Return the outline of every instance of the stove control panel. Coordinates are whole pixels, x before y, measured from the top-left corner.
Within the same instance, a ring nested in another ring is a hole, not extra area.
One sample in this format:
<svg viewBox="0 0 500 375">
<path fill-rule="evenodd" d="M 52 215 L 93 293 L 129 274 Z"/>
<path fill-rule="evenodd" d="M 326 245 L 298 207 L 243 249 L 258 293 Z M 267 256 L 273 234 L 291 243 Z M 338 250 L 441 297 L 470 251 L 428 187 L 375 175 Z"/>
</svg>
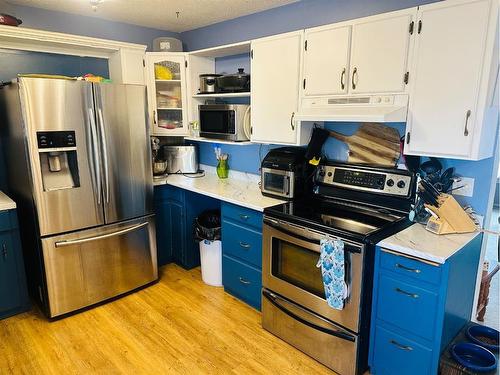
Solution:
<svg viewBox="0 0 500 375">
<path fill-rule="evenodd" d="M 371 192 L 388 195 L 406 196 L 410 196 L 411 180 L 411 176 L 404 171 L 400 171 L 396 169 L 392 172 L 380 171 L 368 169 L 364 169 L 361 167 L 349 167 L 325 165 L 320 165 L 317 170 L 316 175 L 316 183 L 341 187 L 347 189 Z"/>
</svg>

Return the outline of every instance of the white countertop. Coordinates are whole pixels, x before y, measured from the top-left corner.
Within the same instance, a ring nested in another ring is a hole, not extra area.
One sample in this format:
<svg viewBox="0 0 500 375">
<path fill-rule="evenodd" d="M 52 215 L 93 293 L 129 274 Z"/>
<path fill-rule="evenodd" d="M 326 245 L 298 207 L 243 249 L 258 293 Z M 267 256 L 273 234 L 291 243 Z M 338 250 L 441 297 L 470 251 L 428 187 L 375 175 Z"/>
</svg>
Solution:
<svg viewBox="0 0 500 375">
<path fill-rule="evenodd" d="M 0 192 L 0 211 L 8 210 L 12 209 L 16 209 L 16 203 L 4 193 L 1 190 Z"/>
<path fill-rule="evenodd" d="M 378 245 L 387 249 L 392 250 L 407 255 L 437 263 L 442 264 L 449 258 L 462 248 L 479 234 L 478 232 L 463 234 L 459 234 L 437 235 L 426 230 L 424 226 L 420 224 L 414 224 L 406 229 L 387 238 L 379 242 Z"/>
<path fill-rule="evenodd" d="M 154 181 L 154 186 L 167 184 L 205 195 L 224 201 L 262 212 L 264 208 L 283 203 L 284 201 L 267 197 L 262 195 L 258 183 L 260 180 L 260 176 L 252 174 L 234 171 L 230 171 L 229 179 L 221 179 L 216 175 L 215 168 L 208 166 L 202 165 L 199 167 L 205 171 L 205 176 L 196 178 L 182 175 L 170 175 L 166 178 Z"/>
</svg>

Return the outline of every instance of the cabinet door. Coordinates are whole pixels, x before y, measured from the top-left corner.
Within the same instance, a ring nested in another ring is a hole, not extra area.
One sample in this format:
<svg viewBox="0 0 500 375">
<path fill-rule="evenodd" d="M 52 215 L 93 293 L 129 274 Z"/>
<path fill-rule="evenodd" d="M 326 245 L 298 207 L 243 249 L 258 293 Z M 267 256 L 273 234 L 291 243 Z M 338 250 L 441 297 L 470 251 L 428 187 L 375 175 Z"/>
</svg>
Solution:
<svg viewBox="0 0 500 375">
<path fill-rule="evenodd" d="M 150 53 L 146 56 L 148 81 L 147 82 L 149 109 L 149 115 L 151 123 L 151 127 L 153 135 L 172 136 L 188 135 L 186 79 L 185 56 L 178 54 Z"/>
<path fill-rule="evenodd" d="M 171 245 L 172 237 L 172 223 L 170 209 L 170 202 L 165 200 L 159 200 L 155 202 L 156 237 L 157 245 L 157 252 L 158 266 L 162 266 L 171 262 L 172 260 L 172 243 Z"/>
<path fill-rule="evenodd" d="M 347 92 L 349 72 L 349 59 L 351 26 L 345 26 L 343 27 L 315 30 L 306 30 L 305 37 L 307 46 L 304 53 L 304 96 L 328 95 L 342 94 Z"/>
<path fill-rule="evenodd" d="M 183 203 L 173 201 L 169 203 L 170 207 L 170 215 L 171 237 L 171 244 L 172 248 L 173 260 L 178 264 L 183 265 L 183 260 L 186 249 L 185 232 L 186 234 L 185 217 L 185 211 Z"/>
<path fill-rule="evenodd" d="M 374 19 L 370 17 L 365 21 L 361 21 L 353 26 L 351 56 L 351 76 L 350 93 L 370 93 L 401 92 L 405 91 L 405 75 L 407 71 L 407 63 L 410 38 L 409 27 L 414 15 L 405 10 L 405 13 L 397 12 Z"/>
<path fill-rule="evenodd" d="M 300 31 L 252 41 L 251 81 L 252 127 L 252 141 L 267 143 L 296 144 L 298 139 L 294 117 L 298 107 L 301 49 L 304 32 Z"/>
<path fill-rule="evenodd" d="M 23 270 L 18 271 L 16 261 L 16 256 L 13 249 L 12 238 L 10 232 L 4 232 L 0 234 L 0 314 L 4 311 L 10 310 L 19 306 L 21 302 L 18 272 Z"/>
<path fill-rule="evenodd" d="M 413 80 L 410 98 L 405 153 L 415 154 L 457 157 L 466 157 L 470 154 L 472 140 L 475 130 L 476 104 L 479 88 L 484 56 L 490 4 L 488 0 L 455 3 L 451 2 L 439 3 L 433 6 L 423 6 L 419 11 L 419 22 L 421 22 L 421 31 L 417 36 L 415 42 L 415 56 L 411 74 Z"/>
</svg>

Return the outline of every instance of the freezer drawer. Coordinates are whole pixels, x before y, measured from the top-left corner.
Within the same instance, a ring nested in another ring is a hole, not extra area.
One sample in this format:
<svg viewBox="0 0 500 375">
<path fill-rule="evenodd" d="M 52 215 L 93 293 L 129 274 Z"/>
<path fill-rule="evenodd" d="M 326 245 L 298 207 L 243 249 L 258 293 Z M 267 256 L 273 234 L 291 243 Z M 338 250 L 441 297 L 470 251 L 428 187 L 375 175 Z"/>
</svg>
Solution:
<svg viewBox="0 0 500 375">
<path fill-rule="evenodd" d="M 56 236 L 42 239 L 43 254 L 48 293 L 48 309 L 50 317 L 55 317 L 106 300 L 154 281 L 158 278 L 155 235 L 154 216 L 149 216 L 138 219 L 69 234 Z"/>
</svg>

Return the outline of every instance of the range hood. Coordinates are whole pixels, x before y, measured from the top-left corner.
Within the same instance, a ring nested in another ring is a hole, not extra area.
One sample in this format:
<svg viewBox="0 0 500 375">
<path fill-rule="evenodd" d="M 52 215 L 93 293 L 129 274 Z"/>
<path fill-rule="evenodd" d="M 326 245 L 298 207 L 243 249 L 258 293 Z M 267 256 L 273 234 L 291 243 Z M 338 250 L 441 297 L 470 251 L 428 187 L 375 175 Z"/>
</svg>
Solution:
<svg viewBox="0 0 500 375">
<path fill-rule="evenodd" d="M 407 116 L 408 95 L 377 95 L 375 96 L 328 97 L 305 98 L 302 100 L 301 109 L 295 118 L 299 121 L 366 122 L 406 122 Z"/>
</svg>

